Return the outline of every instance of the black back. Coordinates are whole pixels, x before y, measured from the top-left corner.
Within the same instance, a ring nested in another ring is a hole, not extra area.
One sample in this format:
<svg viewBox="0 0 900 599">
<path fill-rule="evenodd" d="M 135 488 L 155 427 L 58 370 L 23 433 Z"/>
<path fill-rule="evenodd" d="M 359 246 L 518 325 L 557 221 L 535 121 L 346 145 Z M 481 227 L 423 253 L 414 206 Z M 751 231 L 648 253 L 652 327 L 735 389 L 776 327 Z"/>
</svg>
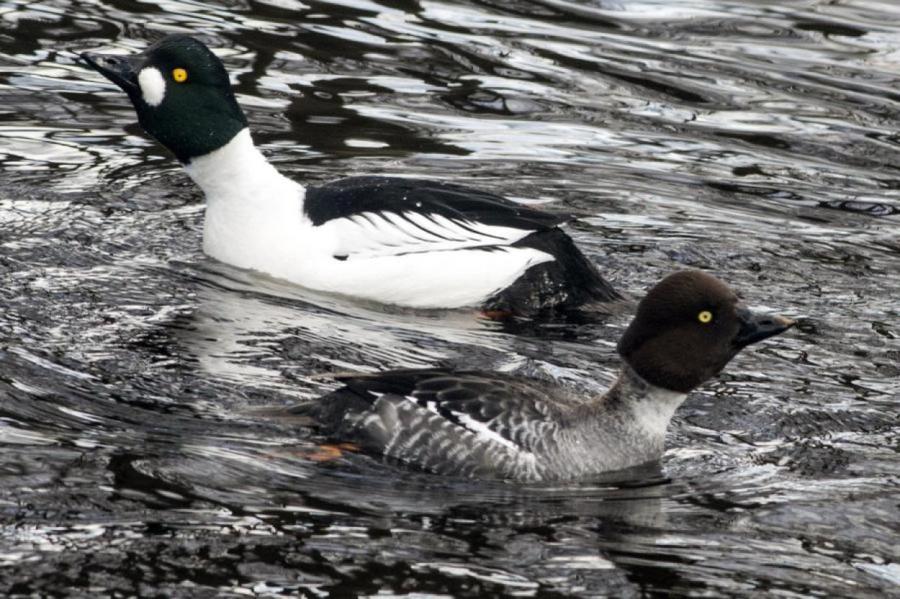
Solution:
<svg viewBox="0 0 900 599">
<path fill-rule="evenodd" d="M 362 176 L 342 179 L 308 189 L 304 209 L 314 225 L 320 225 L 332 219 L 343 218 L 366 212 L 394 212 L 413 211 L 426 214 L 437 214 L 456 221 L 467 220 L 490 225 L 532 230 L 540 230 L 554 227 L 573 218 L 567 214 L 553 214 L 525 207 L 498 195 L 458 185 L 427 180 L 392 177 Z"/>
</svg>

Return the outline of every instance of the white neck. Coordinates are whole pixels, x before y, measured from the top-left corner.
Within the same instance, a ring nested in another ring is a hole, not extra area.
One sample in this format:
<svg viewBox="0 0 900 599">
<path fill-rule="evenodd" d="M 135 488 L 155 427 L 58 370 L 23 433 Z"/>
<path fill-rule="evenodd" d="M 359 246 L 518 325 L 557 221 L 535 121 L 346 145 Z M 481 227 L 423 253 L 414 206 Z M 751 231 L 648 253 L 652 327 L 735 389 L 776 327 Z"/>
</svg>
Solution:
<svg viewBox="0 0 900 599">
<path fill-rule="evenodd" d="M 206 155 L 192 159 L 184 168 L 189 175 L 201 188 L 206 196 L 207 206 L 204 228 L 204 252 L 217 259 L 240 267 L 266 271 L 276 257 L 272 250 L 293 248 L 303 220 L 302 206 L 305 194 L 304 187 L 280 174 L 254 145 L 248 129 L 244 128 L 224 146 Z"/>
<path fill-rule="evenodd" d="M 633 370 L 629 365 L 624 364 L 617 381 L 611 392 L 615 394 L 622 407 L 631 411 L 635 422 L 651 437 L 663 441 L 670 421 L 676 410 L 686 400 L 687 394 L 666 389 L 650 384 Z"/>
<path fill-rule="evenodd" d="M 277 185 L 283 185 L 286 180 L 295 186 L 299 184 L 284 178 L 254 145 L 248 127 L 239 132 L 224 146 L 208 154 L 193 159 L 185 167 L 186 172 L 204 192 L 209 202 L 239 197 L 243 200 L 260 198 L 259 191 Z"/>
</svg>

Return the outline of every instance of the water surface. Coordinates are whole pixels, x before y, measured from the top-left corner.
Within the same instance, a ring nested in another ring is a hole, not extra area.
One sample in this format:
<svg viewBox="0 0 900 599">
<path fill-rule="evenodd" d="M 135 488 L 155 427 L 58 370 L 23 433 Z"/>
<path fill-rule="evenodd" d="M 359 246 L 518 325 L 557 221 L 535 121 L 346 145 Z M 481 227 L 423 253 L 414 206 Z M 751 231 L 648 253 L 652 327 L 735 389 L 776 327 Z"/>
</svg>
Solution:
<svg viewBox="0 0 900 599">
<path fill-rule="evenodd" d="M 519 1 L 309 0 L 229 1 L 49 0 L 42 2 L 0 1 L 0 570 L 0 591 L 6 595 L 323 596 L 699 596 L 862 597 L 900 594 L 898 543 L 900 354 L 900 173 L 897 166 L 900 116 L 900 8 L 888 1 Z M 316 442 L 296 424 L 266 417 L 267 409 L 313 398 L 335 387 L 326 374 L 442 364 L 505 370 L 597 390 L 615 376 L 614 344 L 628 318 L 501 327 L 465 313 L 411 314 L 314 294 L 208 261 L 200 251 L 203 199 L 170 156 L 140 131 L 124 94 L 75 59 L 82 50 L 132 52 L 173 31 L 199 34 L 226 62 L 259 144 L 285 173 L 311 183 L 357 174 L 419 175 L 464 183 L 583 216 L 570 233 L 618 287 L 636 296 L 667 272 L 686 266 L 711 270 L 740 290 L 750 304 L 800 318 L 798 329 L 742 353 L 724 374 L 692 395 L 673 421 L 663 464 L 609 480 L 548 487 L 446 480 L 355 454 L 325 465 L 310 458 Z"/>
</svg>

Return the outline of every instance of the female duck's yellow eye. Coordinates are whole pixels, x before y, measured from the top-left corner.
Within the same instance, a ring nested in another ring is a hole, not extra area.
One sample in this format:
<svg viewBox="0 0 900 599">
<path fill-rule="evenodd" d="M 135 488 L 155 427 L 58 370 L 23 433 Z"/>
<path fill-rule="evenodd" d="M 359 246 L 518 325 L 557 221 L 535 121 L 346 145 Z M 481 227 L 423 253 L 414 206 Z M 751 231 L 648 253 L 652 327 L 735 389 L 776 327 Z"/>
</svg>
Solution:
<svg viewBox="0 0 900 599">
<path fill-rule="evenodd" d="M 187 71 L 182 68 L 175 68 L 172 72 L 172 76 L 174 80 L 179 83 L 186 81 L 188 77 Z"/>
<path fill-rule="evenodd" d="M 707 324 L 713 320 L 713 313 L 707 310 L 703 310 L 698 315 L 698 319 L 700 323 Z"/>
</svg>

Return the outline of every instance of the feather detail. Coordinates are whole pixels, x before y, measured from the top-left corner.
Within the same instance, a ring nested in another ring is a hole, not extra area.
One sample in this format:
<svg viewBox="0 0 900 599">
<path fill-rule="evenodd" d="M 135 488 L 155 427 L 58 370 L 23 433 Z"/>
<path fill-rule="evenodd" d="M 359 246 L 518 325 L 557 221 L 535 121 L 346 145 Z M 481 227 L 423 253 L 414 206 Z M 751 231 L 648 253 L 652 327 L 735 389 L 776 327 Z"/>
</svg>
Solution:
<svg viewBox="0 0 900 599">
<path fill-rule="evenodd" d="M 340 377 L 345 386 L 318 400 L 290 408 L 290 414 L 304 416 L 331 439 L 354 443 L 369 452 L 377 453 L 435 473 L 474 478 L 503 478 L 527 481 L 570 479 L 647 462 L 661 456 L 667 423 L 685 395 L 651 386 L 626 366 L 616 384 L 605 396 L 584 398 L 538 381 L 517 379 L 507 375 L 472 371 L 410 370 Z"/>
</svg>

